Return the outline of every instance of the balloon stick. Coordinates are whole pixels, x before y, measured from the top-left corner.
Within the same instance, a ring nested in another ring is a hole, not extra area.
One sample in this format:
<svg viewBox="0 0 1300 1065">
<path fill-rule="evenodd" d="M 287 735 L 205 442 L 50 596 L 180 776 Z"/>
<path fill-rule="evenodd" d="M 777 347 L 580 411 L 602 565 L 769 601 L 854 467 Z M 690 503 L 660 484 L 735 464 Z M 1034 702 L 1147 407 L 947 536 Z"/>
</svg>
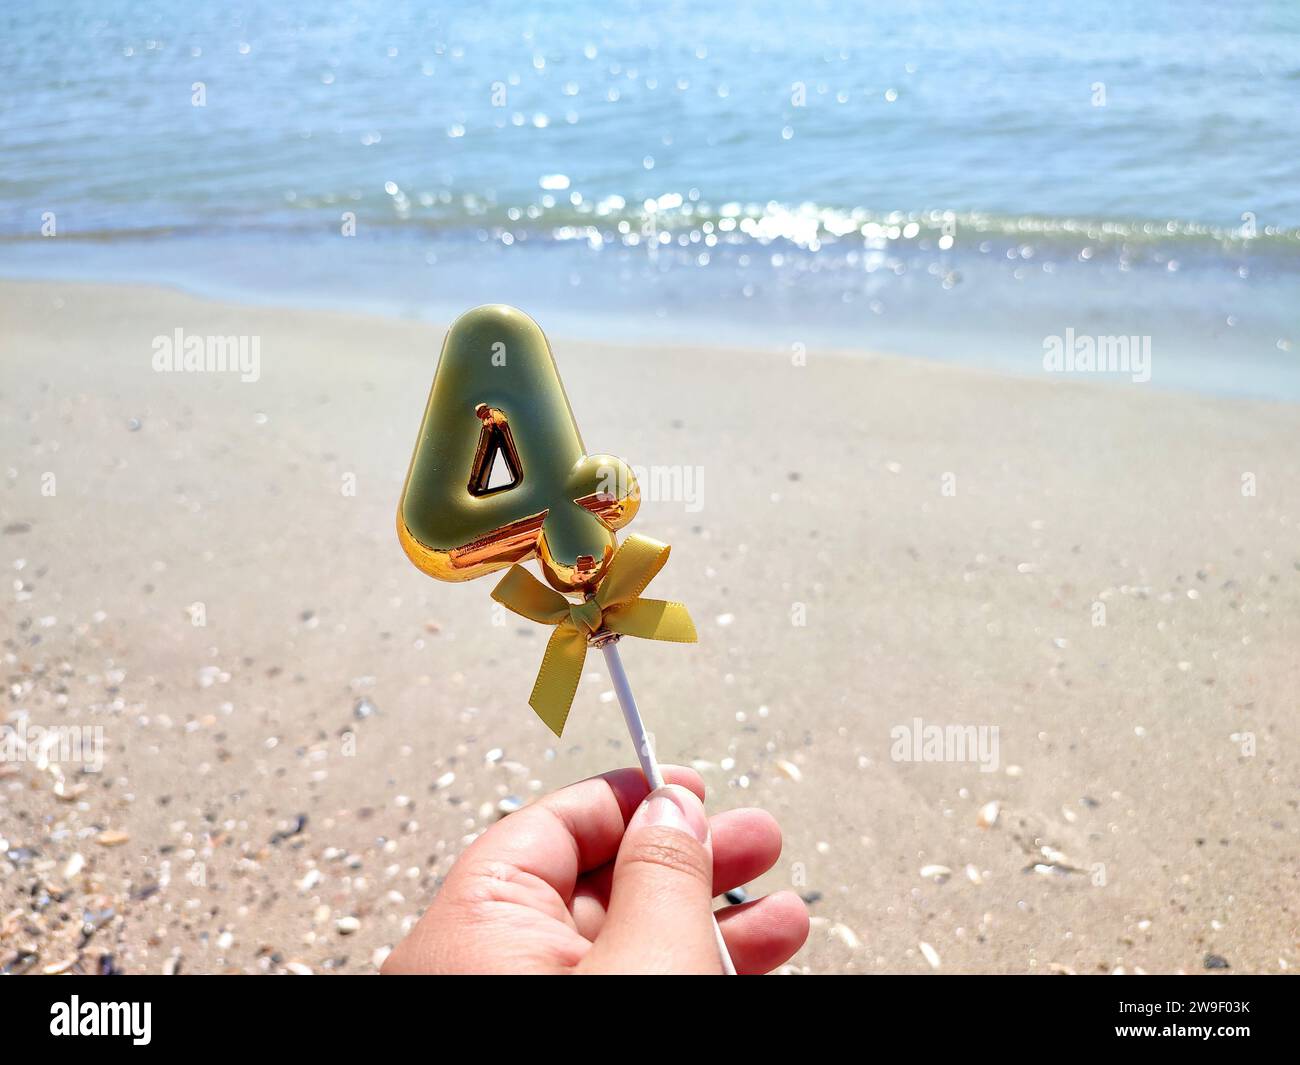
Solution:
<svg viewBox="0 0 1300 1065">
<path fill-rule="evenodd" d="M 654 754 L 652 743 L 636 703 L 617 646 L 619 639 L 617 634 L 603 633 L 591 642 L 603 652 L 612 683 L 643 772 L 652 790 L 664 787 L 665 781 Z M 736 975 L 736 971 L 715 916 L 713 920 L 715 937 L 724 973 L 728 975 Z"/>
</svg>

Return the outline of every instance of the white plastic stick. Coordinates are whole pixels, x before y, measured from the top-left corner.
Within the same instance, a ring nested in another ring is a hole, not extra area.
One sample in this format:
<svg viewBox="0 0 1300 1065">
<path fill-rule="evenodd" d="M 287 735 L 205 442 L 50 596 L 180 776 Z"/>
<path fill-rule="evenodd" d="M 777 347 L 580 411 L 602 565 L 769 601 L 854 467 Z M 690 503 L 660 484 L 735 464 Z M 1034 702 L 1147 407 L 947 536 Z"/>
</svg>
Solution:
<svg viewBox="0 0 1300 1065">
<path fill-rule="evenodd" d="M 656 760 L 651 742 L 640 714 L 618 651 L 618 638 L 604 640 L 600 645 L 626 724 L 644 774 L 653 791 L 663 786 L 665 782 Z M 725 975 L 736 975 L 736 971 L 715 917 L 713 918 L 715 937 Z"/>
</svg>

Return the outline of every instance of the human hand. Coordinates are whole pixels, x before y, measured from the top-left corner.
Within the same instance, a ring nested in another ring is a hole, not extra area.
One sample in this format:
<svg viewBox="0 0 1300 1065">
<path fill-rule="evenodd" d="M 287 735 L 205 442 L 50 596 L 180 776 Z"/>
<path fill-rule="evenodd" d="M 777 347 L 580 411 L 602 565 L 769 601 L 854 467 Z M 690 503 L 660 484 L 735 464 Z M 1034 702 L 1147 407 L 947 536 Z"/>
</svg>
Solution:
<svg viewBox="0 0 1300 1065">
<path fill-rule="evenodd" d="M 639 769 L 623 769 L 579 782 L 546 796 L 492 826 L 458 858 L 429 909 L 385 961 L 383 973 L 721 973 L 712 920 L 712 897 L 753 879 L 774 865 L 781 851 L 781 830 L 770 814 L 758 809 L 732 810 L 707 819 L 702 803 L 704 784 L 695 771 L 664 766 L 667 786 L 647 800 L 648 786 Z M 805 903 L 793 892 L 785 891 L 717 912 L 718 923 L 738 973 L 763 974 L 788 960 L 805 942 L 809 924 Z"/>
</svg>

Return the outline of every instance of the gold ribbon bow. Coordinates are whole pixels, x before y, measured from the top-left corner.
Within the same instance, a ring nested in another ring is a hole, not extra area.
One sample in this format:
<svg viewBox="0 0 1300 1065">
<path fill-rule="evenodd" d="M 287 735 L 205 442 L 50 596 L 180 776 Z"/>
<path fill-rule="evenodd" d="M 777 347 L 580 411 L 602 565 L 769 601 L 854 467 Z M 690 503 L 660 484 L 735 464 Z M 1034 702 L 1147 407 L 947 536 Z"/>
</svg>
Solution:
<svg viewBox="0 0 1300 1065">
<path fill-rule="evenodd" d="M 548 643 L 529 704 L 557 736 L 561 736 L 582 672 L 589 638 L 603 632 L 676 642 L 695 642 L 698 636 L 686 607 L 682 603 L 640 598 L 640 594 L 668 560 L 670 546 L 640 535 L 629 535 L 618 548 L 594 594 L 581 603 L 575 603 L 541 582 L 522 566 L 514 565 L 492 591 L 492 597 L 517 614 L 539 623 L 557 626 Z"/>
</svg>

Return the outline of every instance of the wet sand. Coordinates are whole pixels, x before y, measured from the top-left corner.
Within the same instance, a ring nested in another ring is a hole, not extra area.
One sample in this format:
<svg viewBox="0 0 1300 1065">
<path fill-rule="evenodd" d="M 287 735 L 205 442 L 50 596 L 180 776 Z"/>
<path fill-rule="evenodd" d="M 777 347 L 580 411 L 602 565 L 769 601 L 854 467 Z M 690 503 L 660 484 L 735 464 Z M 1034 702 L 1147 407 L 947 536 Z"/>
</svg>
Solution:
<svg viewBox="0 0 1300 1065">
<path fill-rule="evenodd" d="M 551 340 L 587 445 L 639 465 L 691 471 L 699 497 L 648 499 L 630 529 L 671 542 L 674 556 L 650 592 L 687 601 L 702 635 L 698 647 L 628 641 L 623 657 L 663 759 L 700 767 L 714 808 L 764 805 L 783 823 L 786 851 L 750 894 L 791 886 L 808 898 L 815 925 L 791 972 L 1277 972 L 1300 964 L 1296 691 L 1300 689 L 1300 427 L 1294 406 L 1229 401 L 1057 377 L 1025 380 L 882 356 L 811 350 L 802 366 L 786 350 L 650 349 Z M 557 742 L 525 705 L 547 633 L 493 612 L 488 581 L 444 586 L 416 572 L 397 546 L 392 517 L 444 329 L 416 322 L 210 303 L 158 288 L 0 283 L 0 413 L 5 721 L 33 743 L 0 765 L 0 967 L 11 971 L 372 972 L 420 911 L 463 844 L 513 805 L 583 776 L 635 762 L 599 658 L 592 656 L 563 740 Z M 261 376 L 154 372 L 152 340 L 175 332 L 259 337 Z M 897 760 L 896 733 L 920 725 L 997 727 L 997 762 Z M 36 725 L 102 728 L 104 767 L 40 756 Z"/>
</svg>

